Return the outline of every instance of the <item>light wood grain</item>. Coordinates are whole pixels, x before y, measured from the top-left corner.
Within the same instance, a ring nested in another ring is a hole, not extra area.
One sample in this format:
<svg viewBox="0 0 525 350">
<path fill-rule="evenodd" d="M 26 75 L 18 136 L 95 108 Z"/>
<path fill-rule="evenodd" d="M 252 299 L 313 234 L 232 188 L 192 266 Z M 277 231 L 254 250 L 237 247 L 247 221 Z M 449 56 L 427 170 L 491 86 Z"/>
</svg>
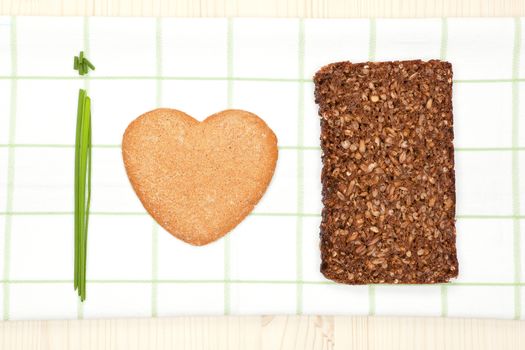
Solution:
<svg viewBox="0 0 525 350">
<path fill-rule="evenodd" d="M 86 15 L 109 16 L 170 16 L 189 17 L 238 16 L 249 17 L 253 16 L 264 17 L 373 17 L 431 17 L 454 16 L 525 16 L 525 0 L 519 0 L 127 0 L 0 0 L 0 14 L 9 15 Z"/>
<path fill-rule="evenodd" d="M 496 349 L 523 349 L 525 345 L 525 321 L 419 318 L 338 317 L 304 316 L 260 317 L 189 317 L 158 319 L 100 320 L 92 321 L 18 321 L 6 322 L 0 326 L 0 344 L 3 349 L 36 350 L 62 350 L 67 349 L 89 350 L 94 349 L 117 350 L 206 349 L 259 349 L 263 350 L 278 349 L 374 350 L 385 349 L 413 350 L 420 349 L 456 349 L 473 350 Z"/>
<path fill-rule="evenodd" d="M 401 350 L 420 349 L 463 349 L 468 350 L 499 349 L 525 349 L 525 321 L 425 318 L 331 317 L 311 316 L 266 316 L 262 317 L 189 317 L 158 319 L 99 320 L 93 321 L 13 321 L 0 323 L 0 349 L 34 349 L 44 350 L 85 349 L 150 349 L 263 349 L 397 349 Z M 177 0 L 0 0 L 0 15 L 70 15 L 211 17 L 216 16 L 305 17 L 409 17 L 474 16 L 525 16 L 525 0 L 350 0 Z"/>
</svg>

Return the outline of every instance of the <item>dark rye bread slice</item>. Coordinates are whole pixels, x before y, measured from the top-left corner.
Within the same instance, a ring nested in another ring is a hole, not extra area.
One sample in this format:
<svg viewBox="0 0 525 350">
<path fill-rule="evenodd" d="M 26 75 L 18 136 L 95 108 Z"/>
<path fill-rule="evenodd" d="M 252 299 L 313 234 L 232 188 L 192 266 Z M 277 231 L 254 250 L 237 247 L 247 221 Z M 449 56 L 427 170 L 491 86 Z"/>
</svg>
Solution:
<svg viewBox="0 0 525 350">
<path fill-rule="evenodd" d="M 362 63 L 339 62 L 325 66 L 315 74 L 315 97 L 321 119 L 321 126 L 323 205 L 321 232 L 321 271 L 328 279 L 349 284 L 386 283 L 406 283 L 415 284 L 447 282 L 458 275 L 455 224 L 455 188 L 452 105 L 452 69 L 450 63 L 434 60 L 427 62 L 415 60 L 398 62 Z"/>
</svg>

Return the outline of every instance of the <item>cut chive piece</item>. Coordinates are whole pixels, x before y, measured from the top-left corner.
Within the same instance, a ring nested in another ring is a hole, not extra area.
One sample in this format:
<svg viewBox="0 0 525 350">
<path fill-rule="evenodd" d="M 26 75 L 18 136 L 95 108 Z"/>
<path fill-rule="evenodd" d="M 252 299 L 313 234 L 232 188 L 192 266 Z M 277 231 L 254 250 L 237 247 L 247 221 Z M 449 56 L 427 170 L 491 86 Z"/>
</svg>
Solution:
<svg viewBox="0 0 525 350">
<path fill-rule="evenodd" d="M 87 66 L 88 67 L 92 70 L 95 70 L 95 66 L 88 60 L 86 59 L 84 60 Z"/>
</svg>

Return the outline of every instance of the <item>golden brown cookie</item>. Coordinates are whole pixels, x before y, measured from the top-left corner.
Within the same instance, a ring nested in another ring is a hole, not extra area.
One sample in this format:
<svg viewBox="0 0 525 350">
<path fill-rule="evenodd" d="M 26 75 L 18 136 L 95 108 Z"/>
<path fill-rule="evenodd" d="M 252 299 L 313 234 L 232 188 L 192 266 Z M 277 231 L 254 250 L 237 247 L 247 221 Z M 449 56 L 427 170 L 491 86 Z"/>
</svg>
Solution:
<svg viewBox="0 0 525 350">
<path fill-rule="evenodd" d="M 124 164 L 132 186 L 145 208 L 160 225 L 177 238 L 194 245 L 204 245 L 222 237 L 240 223 L 252 210 L 267 189 L 275 169 L 278 153 L 276 136 L 263 120 L 251 113 L 240 110 L 226 110 L 215 114 L 200 122 L 180 111 L 172 109 L 156 109 L 140 116 L 127 127 L 123 137 L 122 150 Z"/>
</svg>

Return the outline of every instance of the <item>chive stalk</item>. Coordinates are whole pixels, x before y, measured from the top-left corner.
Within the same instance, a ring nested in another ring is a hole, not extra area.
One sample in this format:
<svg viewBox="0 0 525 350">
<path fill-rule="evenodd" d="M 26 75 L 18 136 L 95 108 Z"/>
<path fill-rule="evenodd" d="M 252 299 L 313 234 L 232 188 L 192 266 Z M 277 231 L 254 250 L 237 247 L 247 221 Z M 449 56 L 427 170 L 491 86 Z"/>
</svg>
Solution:
<svg viewBox="0 0 525 350">
<path fill-rule="evenodd" d="M 91 150 L 92 146 L 91 139 L 91 101 L 87 94 L 86 90 L 80 88 L 78 98 L 75 150 L 74 199 L 75 204 L 74 213 L 74 289 L 77 291 L 81 301 L 86 300 L 86 271 L 87 243 L 91 190 Z M 88 73 L 89 69 L 94 69 L 94 67 L 84 56 L 83 51 L 74 60 L 74 69 L 78 70 L 79 74 L 83 75 Z"/>
</svg>

